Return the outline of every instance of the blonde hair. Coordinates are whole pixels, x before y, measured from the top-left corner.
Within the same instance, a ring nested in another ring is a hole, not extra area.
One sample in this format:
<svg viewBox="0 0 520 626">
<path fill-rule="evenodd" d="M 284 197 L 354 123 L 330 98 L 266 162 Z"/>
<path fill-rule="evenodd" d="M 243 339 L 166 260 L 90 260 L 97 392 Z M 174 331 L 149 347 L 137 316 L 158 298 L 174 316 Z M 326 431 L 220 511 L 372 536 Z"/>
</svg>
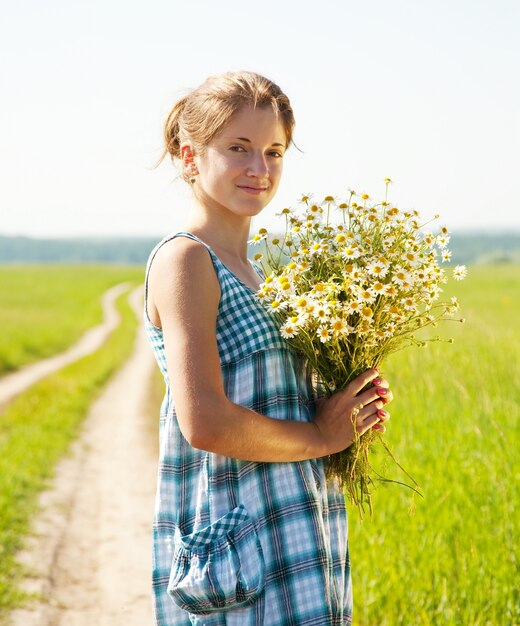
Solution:
<svg viewBox="0 0 520 626">
<path fill-rule="evenodd" d="M 285 132 L 287 148 L 291 142 L 295 121 L 289 99 L 276 84 L 264 76 L 251 72 L 228 72 L 209 77 L 205 82 L 176 103 L 168 115 L 164 128 L 164 151 L 157 165 L 169 154 L 173 160 L 181 158 L 180 147 L 183 142 L 189 141 L 196 152 L 203 153 L 205 148 L 243 106 L 259 107 L 270 106 L 281 120 Z"/>
</svg>

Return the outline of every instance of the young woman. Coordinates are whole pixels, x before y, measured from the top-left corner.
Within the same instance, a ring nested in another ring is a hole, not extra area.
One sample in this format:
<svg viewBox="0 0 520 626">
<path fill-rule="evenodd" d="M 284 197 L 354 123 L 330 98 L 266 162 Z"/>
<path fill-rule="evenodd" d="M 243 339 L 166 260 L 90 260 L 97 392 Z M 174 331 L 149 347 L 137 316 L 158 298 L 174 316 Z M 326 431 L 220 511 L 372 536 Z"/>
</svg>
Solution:
<svg viewBox="0 0 520 626">
<path fill-rule="evenodd" d="M 290 349 L 255 294 L 262 280 L 261 272 L 246 256 L 251 217 L 258 215 L 275 194 L 281 178 L 284 155 L 291 142 L 294 120 L 289 100 L 275 83 L 254 73 L 244 72 L 213 76 L 173 107 L 165 126 L 166 153 L 181 165 L 183 177 L 193 189 L 194 205 L 183 230 L 163 239 L 149 257 L 146 281 L 145 322 L 153 349 L 166 382 L 166 394 L 161 410 L 160 459 L 154 529 L 153 591 L 157 626 L 331 626 L 351 623 L 352 601 L 345 502 L 336 484 L 325 482 L 324 457 L 349 447 L 356 433 L 372 428 L 382 429 L 389 416 L 382 406 L 393 398 L 387 384 L 374 369 L 361 374 L 347 389 L 326 399 L 317 399 L 311 372 L 305 361 Z M 361 406 L 353 425 L 351 412 Z"/>
</svg>

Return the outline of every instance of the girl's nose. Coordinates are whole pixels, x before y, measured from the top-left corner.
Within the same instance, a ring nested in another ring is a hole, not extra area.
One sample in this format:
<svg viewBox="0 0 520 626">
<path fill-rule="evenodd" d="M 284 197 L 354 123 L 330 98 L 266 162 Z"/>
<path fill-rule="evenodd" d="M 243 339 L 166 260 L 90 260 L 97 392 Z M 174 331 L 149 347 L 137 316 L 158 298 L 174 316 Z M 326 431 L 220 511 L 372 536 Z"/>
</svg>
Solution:
<svg viewBox="0 0 520 626">
<path fill-rule="evenodd" d="M 267 164 L 266 159 L 264 155 L 260 153 L 261 154 L 252 154 L 251 158 L 248 164 L 247 171 L 247 175 L 254 176 L 259 178 L 267 176 L 269 170 Z"/>
</svg>

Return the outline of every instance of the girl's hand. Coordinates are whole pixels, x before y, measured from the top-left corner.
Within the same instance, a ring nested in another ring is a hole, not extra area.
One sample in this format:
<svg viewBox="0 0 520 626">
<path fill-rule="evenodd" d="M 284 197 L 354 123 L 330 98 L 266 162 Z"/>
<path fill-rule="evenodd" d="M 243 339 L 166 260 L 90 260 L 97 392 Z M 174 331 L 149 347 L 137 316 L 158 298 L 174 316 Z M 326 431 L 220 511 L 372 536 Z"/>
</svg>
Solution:
<svg viewBox="0 0 520 626">
<path fill-rule="evenodd" d="M 358 376 L 342 391 L 334 394 L 328 398 L 321 398 L 316 401 L 317 410 L 314 421 L 324 440 L 325 447 L 329 450 L 326 454 L 332 454 L 343 450 L 351 445 L 355 440 L 356 432 L 360 435 L 372 428 L 384 433 L 385 428 L 382 423 L 387 421 L 390 415 L 383 407 L 394 398 L 386 380 L 380 377 L 376 369 L 370 369 Z M 373 383 L 367 390 L 361 391 L 368 383 Z"/>
</svg>

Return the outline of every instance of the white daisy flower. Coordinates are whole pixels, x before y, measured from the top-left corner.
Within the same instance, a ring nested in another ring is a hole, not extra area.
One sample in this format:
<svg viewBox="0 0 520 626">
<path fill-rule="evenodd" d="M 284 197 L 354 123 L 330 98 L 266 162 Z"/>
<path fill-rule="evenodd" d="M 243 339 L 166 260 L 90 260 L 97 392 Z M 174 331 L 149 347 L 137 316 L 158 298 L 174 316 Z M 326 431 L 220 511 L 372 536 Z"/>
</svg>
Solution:
<svg viewBox="0 0 520 626">
<path fill-rule="evenodd" d="M 448 244 L 450 240 L 450 237 L 446 235 L 442 234 L 442 235 L 437 236 L 436 241 L 437 245 L 442 248 L 445 248 Z"/>
<path fill-rule="evenodd" d="M 333 331 L 335 337 L 343 335 L 347 335 L 354 330 L 345 320 L 339 317 L 335 317 L 330 320 L 330 324 Z"/>
<path fill-rule="evenodd" d="M 317 332 L 321 342 L 325 343 L 330 340 L 331 336 L 331 332 L 329 328 L 325 327 L 319 327 Z"/>
<path fill-rule="evenodd" d="M 386 292 L 386 287 L 383 283 L 379 282 L 377 282 L 372 285 L 371 290 L 374 295 L 375 296 L 379 295 L 387 293 Z"/>
<path fill-rule="evenodd" d="M 389 266 L 386 264 L 376 261 L 367 265 L 367 270 L 370 275 L 380 278 L 384 278 L 388 272 Z"/>
<path fill-rule="evenodd" d="M 287 339 L 288 338 L 294 337 L 298 332 L 298 327 L 290 321 L 288 321 L 281 327 L 280 331 L 282 336 Z"/>
<path fill-rule="evenodd" d="M 329 306 L 325 303 L 318 303 L 312 312 L 313 316 L 320 320 L 324 321 L 328 319 L 330 315 L 330 311 Z"/>
<path fill-rule="evenodd" d="M 411 274 L 400 267 L 396 267 L 392 276 L 392 281 L 396 283 L 397 285 L 402 286 L 406 283 L 413 284 L 413 279 Z"/>
<path fill-rule="evenodd" d="M 405 298 L 401 300 L 401 304 L 402 304 L 405 310 L 415 312 L 417 309 L 416 303 L 414 299 L 412 298 Z"/>
<path fill-rule="evenodd" d="M 303 295 L 292 299 L 291 302 L 292 306 L 299 310 L 306 310 L 309 305 L 313 302 L 312 299 L 307 296 Z"/>
<path fill-rule="evenodd" d="M 260 232 L 254 235 L 247 243 L 256 245 L 260 244 L 263 240 L 267 238 L 267 231 L 264 232 L 266 233 L 260 233 Z"/>
<path fill-rule="evenodd" d="M 370 319 L 372 318 L 374 313 L 371 307 L 365 306 L 361 309 L 360 313 L 362 317 L 366 319 Z"/>
<path fill-rule="evenodd" d="M 408 251 L 401 257 L 404 262 L 405 260 L 405 263 L 414 267 L 418 265 L 420 261 L 420 258 L 418 253 L 412 251 Z"/>
<path fill-rule="evenodd" d="M 467 274 L 467 270 L 465 265 L 458 265 L 454 268 L 453 273 L 453 278 L 456 280 L 461 280 L 465 278 Z"/>
<path fill-rule="evenodd" d="M 360 302 L 356 300 L 351 300 L 345 305 L 345 309 L 349 314 L 352 313 L 359 313 L 362 308 L 362 306 Z"/>
<path fill-rule="evenodd" d="M 355 293 L 359 300 L 360 300 L 365 303 L 371 303 L 375 301 L 376 297 L 376 295 L 369 289 L 358 289 Z"/>
<path fill-rule="evenodd" d="M 357 246 L 351 246 L 342 250 L 342 255 L 344 259 L 348 260 L 355 259 L 361 256 L 362 252 L 360 248 Z"/>
</svg>

